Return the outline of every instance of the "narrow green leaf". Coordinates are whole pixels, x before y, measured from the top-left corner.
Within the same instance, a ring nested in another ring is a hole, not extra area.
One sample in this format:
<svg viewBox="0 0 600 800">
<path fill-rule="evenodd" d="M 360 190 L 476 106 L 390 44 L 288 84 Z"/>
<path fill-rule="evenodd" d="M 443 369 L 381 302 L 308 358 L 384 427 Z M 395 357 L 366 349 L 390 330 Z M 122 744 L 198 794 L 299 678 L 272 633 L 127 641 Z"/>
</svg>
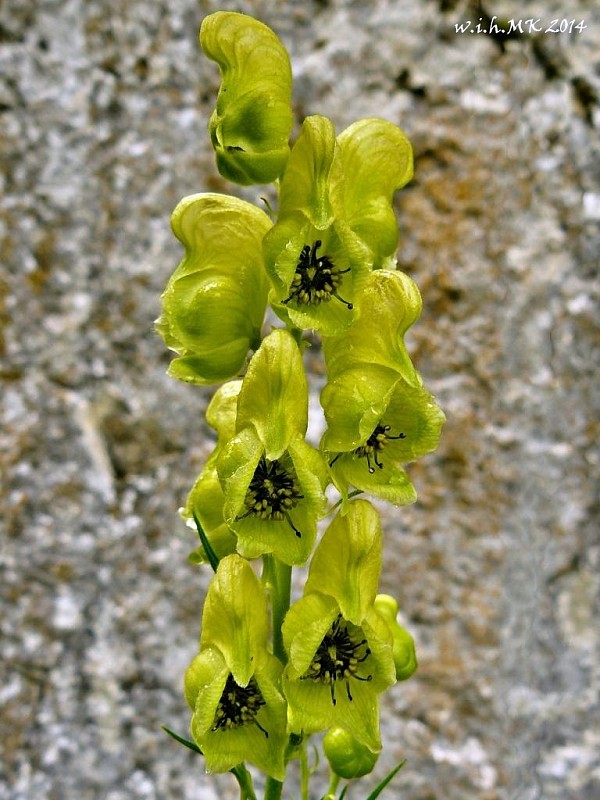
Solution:
<svg viewBox="0 0 600 800">
<path fill-rule="evenodd" d="M 196 511 L 192 511 L 193 517 L 197 528 L 198 534 L 205 552 L 208 560 L 214 572 L 216 572 L 219 563 L 219 559 L 211 546 L 211 545 L 195 512 Z"/>
<path fill-rule="evenodd" d="M 164 725 L 160 727 L 170 736 L 175 740 L 186 747 L 202 755 L 202 750 L 193 742 L 177 734 L 166 726 Z"/>
<path fill-rule="evenodd" d="M 399 771 L 406 763 L 406 759 L 404 759 L 386 776 L 368 797 L 366 800 L 375 800 L 380 795 L 383 790 L 391 781 Z"/>
</svg>

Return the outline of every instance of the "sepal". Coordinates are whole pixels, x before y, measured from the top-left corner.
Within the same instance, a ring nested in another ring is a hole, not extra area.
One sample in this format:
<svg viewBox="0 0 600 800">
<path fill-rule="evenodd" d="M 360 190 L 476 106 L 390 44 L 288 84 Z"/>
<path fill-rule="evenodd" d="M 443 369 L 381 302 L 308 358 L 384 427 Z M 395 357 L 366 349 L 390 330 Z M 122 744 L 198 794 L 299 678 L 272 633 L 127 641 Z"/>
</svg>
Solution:
<svg viewBox="0 0 600 800">
<path fill-rule="evenodd" d="M 334 214 L 331 195 L 331 185 L 334 180 L 338 183 L 342 181 L 341 165 L 336 158 L 336 142 L 334 125 L 326 116 L 314 115 L 304 119 L 299 136 L 293 146 L 285 174 L 281 183 L 278 218 L 281 219 L 300 214 L 318 231 L 323 231 L 334 222 Z"/>
<path fill-rule="evenodd" d="M 240 391 L 237 408 L 236 431 L 240 432 L 247 428 L 254 428 L 263 446 L 266 457 L 272 460 L 280 458 L 295 437 L 306 433 L 308 421 L 308 387 L 299 348 L 293 336 L 287 330 L 275 329 L 265 338 L 251 360 Z"/>
<path fill-rule="evenodd" d="M 324 337 L 323 348 L 328 374 L 333 377 L 349 369 L 371 365 L 389 369 L 399 374 L 409 385 L 417 387 L 422 385 L 422 381 L 408 354 L 404 340 L 407 330 L 419 319 L 422 309 L 422 299 L 416 283 L 402 271 L 375 270 L 370 274 L 360 299 L 359 316 L 352 328 L 339 335 Z"/>
<path fill-rule="evenodd" d="M 233 687 L 238 691 L 248 688 L 258 707 L 257 713 L 243 725 L 218 727 L 220 716 L 229 703 L 225 691 L 231 678 L 231 672 L 222 654 L 214 648 L 207 648 L 200 652 L 190 664 L 185 677 L 185 693 L 187 701 L 193 712 L 191 727 L 192 736 L 204 755 L 208 772 L 227 772 L 246 760 L 277 780 L 283 780 L 285 769 L 284 757 L 287 742 L 286 727 L 286 705 L 279 688 L 282 665 L 273 655 L 267 654 L 261 661 L 245 687 Z"/>
<path fill-rule="evenodd" d="M 291 103 L 292 89 L 292 74 L 288 53 L 279 39 L 271 29 L 254 18 L 240 13 L 219 11 L 204 18 L 200 32 L 200 44 L 205 55 L 220 66 L 222 82 L 215 109 L 210 119 L 209 130 L 219 171 L 223 177 L 242 185 L 270 183 L 278 178 L 284 170 L 289 154 L 289 139 L 293 122 Z"/>
<path fill-rule="evenodd" d="M 372 266 L 372 260 L 369 248 L 351 228 L 344 216 L 343 196 L 345 189 L 345 178 L 332 123 L 325 117 L 315 115 L 305 119 L 301 132 L 293 148 L 281 186 L 278 221 L 264 240 L 265 265 L 273 286 L 270 301 L 274 310 L 284 321 L 302 329 L 311 328 L 325 334 L 333 334 L 348 328 L 354 320 L 353 309 Z"/>
<path fill-rule="evenodd" d="M 320 453 L 306 443 L 299 433 L 291 440 L 282 456 L 274 461 L 267 459 L 264 446 L 254 428 L 247 427 L 233 438 L 224 448 L 217 461 L 218 473 L 225 497 L 224 514 L 226 522 L 236 532 L 238 552 L 246 558 L 254 558 L 270 553 L 288 565 L 304 564 L 313 549 L 317 528 L 317 521 L 325 507 L 324 489 L 328 479 L 326 466 Z M 279 488 L 290 490 L 290 502 L 281 504 L 282 512 L 277 512 L 274 504 L 254 510 L 255 505 L 263 496 L 268 497 Z M 265 490 L 265 482 L 275 477 L 273 490 Z"/>
<path fill-rule="evenodd" d="M 187 525 L 196 529 L 195 517 L 199 521 L 212 549 L 219 559 L 236 551 L 236 537 L 225 521 L 224 514 L 224 505 L 225 499 L 216 468 L 216 462 L 220 452 L 226 442 L 234 436 L 237 412 L 237 400 L 241 386 L 241 380 L 226 382 L 216 391 L 206 410 L 206 421 L 218 433 L 217 445 L 188 494 L 185 506 L 179 511 Z M 208 559 L 204 547 L 200 545 L 188 557 L 189 562 L 195 564 L 207 563 Z"/>
<path fill-rule="evenodd" d="M 249 563 L 236 554 L 223 558 L 209 587 L 204 604 L 200 641 L 200 649 L 217 648 L 223 656 L 229 670 L 238 684 L 246 686 L 255 669 L 267 652 L 269 630 L 267 601 L 264 589 Z"/>
<path fill-rule="evenodd" d="M 211 547 L 218 559 L 235 552 L 236 548 L 236 537 L 226 523 L 223 516 L 224 496 L 214 464 L 207 462 L 202 472 L 195 482 L 188 495 L 185 507 L 180 510 L 180 514 L 189 526 L 196 526 L 195 517 L 200 523 Z M 191 564 L 207 563 L 209 560 L 202 543 L 187 557 Z"/>
<path fill-rule="evenodd" d="M 329 428 L 322 438 L 322 446 L 329 454 L 330 471 L 334 483 L 345 499 L 351 486 L 397 505 L 406 505 L 416 501 L 416 492 L 402 466 L 436 449 L 445 417 L 432 395 L 423 388 L 414 388 L 398 378 L 379 419 L 369 435 L 363 439 L 365 419 L 372 419 L 369 412 L 359 416 L 361 427 L 355 427 L 353 437 L 343 416 L 333 415 L 330 410 L 340 406 L 334 393 L 341 390 L 342 398 L 346 390 L 341 389 L 346 381 L 352 382 L 354 370 L 343 374 L 331 386 L 332 394 L 324 392 L 321 398 Z M 344 448 L 337 446 L 337 452 L 332 448 L 341 443 L 343 436 L 347 443 Z M 360 439 L 359 446 L 353 446 Z"/>
<path fill-rule="evenodd" d="M 382 534 L 379 514 L 370 502 L 363 500 L 356 500 L 348 504 L 346 514 L 337 513 L 324 533 L 311 559 L 308 577 L 305 584 L 305 593 L 318 592 L 335 598 L 342 616 L 358 626 L 367 615 L 375 600 L 382 566 Z"/>
<path fill-rule="evenodd" d="M 373 265 L 376 269 L 382 267 L 386 259 L 394 254 L 398 241 L 398 226 L 393 206 L 393 194 L 409 181 L 413 174 L 413 159 L 412 148 L 406 135 L 395 125 L 383 119 L 369 118 L 356 121 L 339 135 L 337 140 L 345 176 L 351 176 L 351 180 L 347 180 L 344 193 L 344 215 L 353 231 L 367 244 L 373 254 Z"/>
<path fill-rule="evenodd" d="M 378 695 L 395 683 L 395 672 L 392 654 L 392 639 L 388 625 L 372 607 L 360 625 L 356 625 L 343 619 L 339 606 L 334 598 L 315 592 L 305 595 L 290 608 L 282 628 L 285 647 L 290 659 L 284 670 L 282 687 L 288 703 L 288 731 L 314 733 L 336 725 L 348 730 L 357 740 L 374 752 L 380 751 Z M 331 680 L 326 677 L 327 666 L 324 657 L 336 639 L 345 644 L 346 651 L 355 653 L 356 663 L 351 667 L 352 675 Z"/>
<path fill-rule="evenodd" d="M 169 348 L 178 353 L 168 369 L 170 375 L 184 381 L 197 384 L 218 383 L 234 376 L 243 368 L 249 350 L 258 348 L 267 298 L 267 281 L 262 259 L 262 238 L 272 225 L 265 213 L 251 204 L 233 197 L 214 194 L 198 194 L 183 199 L 172 214 L 172 227 L 175 235 L 185 247 L 185 256 L 169 280 L 162 296 L 162 314 L 156 322 L 156 328 Z"/>
</svg>

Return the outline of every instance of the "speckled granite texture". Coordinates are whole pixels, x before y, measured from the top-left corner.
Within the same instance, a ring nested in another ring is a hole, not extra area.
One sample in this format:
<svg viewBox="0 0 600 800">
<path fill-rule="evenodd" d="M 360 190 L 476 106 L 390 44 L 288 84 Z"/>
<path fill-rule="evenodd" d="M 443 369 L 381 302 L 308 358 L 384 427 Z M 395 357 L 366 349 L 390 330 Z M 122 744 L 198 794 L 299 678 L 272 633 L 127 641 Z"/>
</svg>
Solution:
<svg viewBox="0 0 600 800">
<path fill-rule="evenodd" d="M 203 15 L 222 7 L 255 14 L 276 29 L 293 55 L 296 118 L 319 111 L 333 118 L 339 131 L 360 116 L 382 116 L 403 126 L 415 145 L 416 179 L 397 197 L 402 236 L 398 264 L 415 278 L 423 293 L 425 313 L 409 339 L 416 362 L 449 417 L 440 450 L 411 469 L 421 500 L 408 510 L 383 509 L 386 543 L 383 588 L 397 596 L 420 651 L 418 676 L 388 693 L 382 715 L 386 747 L 374 780 L 404 756 L 409 761 L 386 796 L 412 800 L 589 800 L 600 797 L 598 450 L 599 391 L 598 268 L 600 245 L 600 10 L 596 2 L 494 2 L 493 13 L 510 19 L 585 20 L 584 32 L 527 34 L 505 40 L 486 34 L 456 34 L 455 25 L 485 13 L 467 2 L 376 0 L 196 2 L 189 0 L 4 0 L 0 9 L 0 154 L 2 161 L 0 323 L 2 391 L 0 399 L 1 536 L 0 799 L 11 800 L 192 800 L 236 797 L 231 779 L 204 777 L 200 761 L 164 737 L 163 722 L 185 733 L 189 717 L 181 693 L 181 675 L 195 651 L 201 601 L 209 576 L 185 562 L 195 540 L 175 513 L 213 443 L 202 417 L 211 390 L 190 388 L 164 376 L 169 355 L 152 329 L 160 292 L 181 254 L 167 221 L 180 197 L 201 190 L 232 191 L 215 170 L 205 128 L 218 85 L 216 69 L 198 52 L 197 33 Z M 312 354 L 315 385 L 322 381 L 316 344 Z"/>
</svg>

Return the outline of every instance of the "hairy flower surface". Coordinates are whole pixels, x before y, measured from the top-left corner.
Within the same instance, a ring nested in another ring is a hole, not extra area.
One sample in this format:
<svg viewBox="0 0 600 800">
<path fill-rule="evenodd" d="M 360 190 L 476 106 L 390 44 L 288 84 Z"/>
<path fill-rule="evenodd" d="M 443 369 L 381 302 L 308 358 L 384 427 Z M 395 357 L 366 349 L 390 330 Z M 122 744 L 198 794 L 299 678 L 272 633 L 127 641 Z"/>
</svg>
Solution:
<svg viewBox="0 0 600 800">
<path fill-rule="evenodd" d="M 234 12 L 219 11 L 206 17 L 201 26 L 200 43 L 205 55 L 220 66 L 222 81 L 215 109 L 210 119 L 209 130 L 219 171 L 225 178 L 242 185 L 269 183 L 277 179 L 283 171 L 289 155 L 289 141 L 293 120 L 291 104 L 292 78 L 289 57 L 280 40 L 270 28 L 249 16 Z"/>
<path fill-rule="evenodd" d="M 323 491 L 327 481 L 327 469 L 321 455 L 304 441 L 308 417 L 308 392 L 299 349 L 292 335 L 282 330 L 275 330 L 264 340 L 252 359 L 242 385 L 237 405 L 236 432 L 219 453 L 216 464 L 224 496 L 224 519 L 237 536 L 237 551 L 248 559 L 271 553 L 286 564 L 300 564 L 306 561 L 314 544 L 318 517 L 323 509 L 325 501 Z"/>
<path fill-rule="evenodd" d="M 282 779 L 284 772 L 284 752 L 287 741 L 285 701 L 279 689 L 282 664 L 268 651 L 269 621 L 265 592 L 249 563 L 235 554 L 222 559 L 207 594 L 203 614 L 199 654 L 192 661 L 185 675 L 185 695 L 193 713 L 191 728 L 194 739 L 204 754 L 208 771 L 224 772 L 246 760 L 278 779 Z"/>
<path fill-rule="evenodd" d="M 395 682 L 391 631 L 385 620 L 374 607 L 375 593 L 381 567 L 381 531 L 378 513 L 366 500 L 350 503 L 346 515 L 338 514 L 327 529 L 313 556 L 303 597 L 290 608 L 283 625 L 283 639 L 289 658 L 283 677 L 283 689 L 288 702 L 288 727 L 291 732 L 318 732 L 334 725 L 345 729 L 372 751 L 380 750 L 378 695 Z"/>
<path fill-rule="evenodd" d="M 189 196 L 180 202 L 171 217 L 173 232 L 185 247 L 185 256 L 170 279 L 162 296 L 162 313 L 155 325 L 168 347 L 178 353 L 169 368 L 169 374 L 183 381 L 198 384 L 218 383 L 238 374 L 246 361 L 248 350 L 258 347 L 267 298 L 267 281 L 262 262 L 262 238 L 272 225 L 265 213 L 251 204 L 233 197 L 208 193 Z"/>
</svg>

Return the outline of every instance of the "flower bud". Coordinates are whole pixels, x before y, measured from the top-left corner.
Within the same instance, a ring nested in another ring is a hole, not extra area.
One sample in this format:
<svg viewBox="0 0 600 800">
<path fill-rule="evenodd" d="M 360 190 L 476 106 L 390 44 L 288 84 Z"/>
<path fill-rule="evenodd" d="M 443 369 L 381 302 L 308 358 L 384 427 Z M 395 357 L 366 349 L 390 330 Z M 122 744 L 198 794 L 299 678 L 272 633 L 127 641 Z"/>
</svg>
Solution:
<svg viewBox="0 0 600 800">
<path fill-rule="evenodd" d="M 374 605 L 376 609 L 386 621 L 392 634 L 393 642 L 393 657 L 396 670 L 396 677 L 398 681 L 409 679 L 418 667 L 414 640 L 408 631 L 398 624 L 396 617 L 398 610 L 398 603 L 392 596 L 381 594 L 376 597 Z"/>
<path fill-rule="evenodd" d="M 359 742 L 346 730 L 338 726 L 329 730 L 323 740 L 323 748 L 332 770 L 337 775 L 348 780 L 361 777 L 371 772 L 378 759 L 378 755 L 363 744 Z"/>
</svg>

